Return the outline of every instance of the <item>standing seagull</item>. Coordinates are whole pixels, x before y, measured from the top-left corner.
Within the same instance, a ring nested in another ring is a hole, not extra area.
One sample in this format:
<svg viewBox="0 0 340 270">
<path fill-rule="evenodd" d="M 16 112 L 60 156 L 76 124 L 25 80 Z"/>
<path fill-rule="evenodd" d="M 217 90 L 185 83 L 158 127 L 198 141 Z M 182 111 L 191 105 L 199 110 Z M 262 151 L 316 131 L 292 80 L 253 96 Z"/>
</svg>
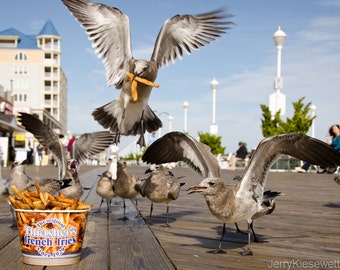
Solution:
<svg viewBox="0 0 340 270">
<path fill-rule="evenodd" d="M 43 146 L 51 151 L 57 160 L 58 166 L 58 179 L 61 180 L 66 178 L 72 180 L 68 187 L 63 190 L 63 193 L 70 198 L 79 198 L 83 193 L 83 189 L 81 185 L 79 177 L 78 178 L 79 165 L 87 159 L 90 155 L 94 155 L 103 151 L 113 142 L 115 135 L 107 131 L 103 131 L 83 134 L 73 143 L 73 159 L 68 160 L 66 156 L 65 148 L 58 136 L 50 127 L 46 125 L 38 118 L 30 114 L 24 113 L 20 113 L 20 121 L 22 125 L 26 130 L 34 135 Z"/>
<path fill-rule="evenodd" d="M 196 15 L 178 15 L 166 20 L 158 35 L 150 61 L 134 59 L 131 51 L 129 17 L 117 8 L 85 0 L 62 0 L 67 7 L 83 26 L 99 57 L 103 57 L 103 62 L 105 66 L 108 86 L 114 85 L 118 89 L 122 89 L 120 95 L 112 101 L 94 110 L 92 114 L 95 120 L 99 122 L 104 128 L 108 128 L 117 134 L 116 140 L 118 144 L 120 135 L 140 135 L 137 143 L 141 146 L 145 146 L 144 133 L 158 130 L 162 125 L 161 121 L 148 105 L 148 100 L 153 87 L 158 87 L 154 82 L 157 76 L 158 69 L 175 60 L 182 57 L 185 50 L 189 55 L 192 49 L 197 49 L 211 43 L 223 34 L 233 23 L 225 19 L 232 16 L 221 9 L 212 12 Z"/>
<path fill-rule="evenodd" d="M 158 166 L 151 166 L 145 173 L 151 173 L 149 177 L 145 181 L 142 186 L 141 195 L 148 198 L 151 202 L 150 211 L 149 222 L 151 225 L 151 219 L 153 208 L 153 203 L 167 203 L 166 214 L 166 226 L 170 226 L 168 222 L 169 208 L 169 203 L 175 200 L 179 197 L 180 191 L 180 187 L 184 185 L 184 183 L 179 183 L 174 175 L 170 172 L 166 174 L 162 165 Z"/>
<path fill-rule="evenodd" d="M 109 212 L 109 205 L 111 205 L 111 200 L 116 196 L 114 192 L 113 191 L 113 184 L 112 173 L 109 171 L 104 171 L 101 176 L 97 184 L 96 191 L 97 194 L 102 198 L 101 201 L 98 211 L 99 212 L 100 212 L 101 206 L 104 200 L 105 199 L 107 203 L 107 212 Z"/>
<path fill-rule="evenodd" d="M 272 165 L 281 154 L 285 154 L 290 155 L 313 164 L 328 167 L 337 167 L 340 163 L 340 154 L 333 149 L 327 144 L 321 141 L 302 134 L 294 133 L 283 134 L 264 139 L 259 144 L 255 152 L 245 170 L 244 175 L 239 185 L 227 185 L 220 179 L 219 166 L 217 160 L 207 147 L 193 138 L 181 132 L 170 132 L 163 136 L 148 147 L 142 158 L 147 163 L 156 164 L 170 162 L 181 161 L 185 162 L 205 178 L 198 184 L 188 189 L 188 193 L 193 193 L 195 192 L 203 194 L 210 210 L 212 214 L 223 222 L 223 228 L 221 240 L 218 248 L 216 252 L 224 252 L 221 247 L 225 231 L 225 222 L 233 222 L 246 221 L 248 224 L 248 245 L 247 249 L 240 253 L 243 255 L 251 255 L 253 254 L 250 248 L 250 225 L 255 215 L 263 210 L 263 197 L 264 189 L 269 171 Z"/>
<path fill-rule="evenodd" d="M 282 192 L 268 190 L 264 192 L 262 202 L 262 209 L 252 217 L 252 223 L 250 224 L 250 228 L 253 234 L 254 242 L 259 243 L 260 241 L 257 237 L 254 230 L 253 226 L 254 224 L 254 220 L 266 215 L 270 215 L 275 209 L 276 204 L 275 199 L 275 197 L 280 196 Z M 235 223 L 237 233 L 244 233 L 244 232 L 240 230 L 238 225 L 239 224 Z"/>
<path fill-rule="evenodd" d="M 127 168 L 127 166 L 125 162 L 117 162 L 117 176 L 116 180 L 113 181 L 113 192 L 123 200 L 124 213 L 123 218 L 119 218 L 122 220 L 129 220 L 126 216 L 126 208 L 125 199 L 131 199 L 135 198 L 137 211 L 139 212 L 138 209 L 137 196 L 140 195 L 141 187 L 141 181 L 138 176 L 130 174 Z"/>
</svg>

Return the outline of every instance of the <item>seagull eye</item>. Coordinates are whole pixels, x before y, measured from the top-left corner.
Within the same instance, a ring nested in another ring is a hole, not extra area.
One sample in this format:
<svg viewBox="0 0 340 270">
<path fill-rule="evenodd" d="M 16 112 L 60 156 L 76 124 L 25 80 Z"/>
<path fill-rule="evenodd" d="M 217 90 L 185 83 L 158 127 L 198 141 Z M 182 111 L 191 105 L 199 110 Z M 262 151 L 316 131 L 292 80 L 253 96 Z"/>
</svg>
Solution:
<svg viewBox="0 0 340 270">
<path fill-rule="evenodd" d="M 149 67 L 149 65 L 145 65 L 143 69 L 144 71 L 148 69 Z"/>
<path fill-rule="evenodd" d="M 209 187 L 210 186 L 212 187 L 216 185 L 216 182 L 212 181 L 210 181 L 209 183 Z"/>
</svg>

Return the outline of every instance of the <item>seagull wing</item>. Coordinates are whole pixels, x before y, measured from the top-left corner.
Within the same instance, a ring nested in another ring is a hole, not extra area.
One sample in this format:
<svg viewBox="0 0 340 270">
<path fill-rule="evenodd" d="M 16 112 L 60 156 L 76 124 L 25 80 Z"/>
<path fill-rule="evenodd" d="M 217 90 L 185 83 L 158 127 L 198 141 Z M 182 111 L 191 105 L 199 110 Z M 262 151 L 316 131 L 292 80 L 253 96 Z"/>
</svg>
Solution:
<svg viewBox="0 0 340 270">
<path fill-rule="evenodd" d="M 178 58 L 182 58 L 183 54 L 183 50 L 190 54 L 192 49 L 198 49 L 212 42 L 225 33 L 225 30 L 229 29 L 233 22 L 224 20 L 233 16 L 225 13 L 225 9 L 219 9 L 211 12 L 197 15 L 177 15 L 165 21 L 163 26 L 158 35 L 155 45 L 151 60 L 156 61 L 158 68 L 167 65 L 170 61 L 174 62 Z"/>
<path fill-rule="evenodd" d="M 75 159 L 80 163 L 84 162 L 88 157 L 90 155 L 94 155 L 103 151 L 111 144 L 113 143 L 115 136 L 115 134 L 108 131 L 98 131 L 100 132 L 86 133 L 83 134 L 75 141 L 73 149 L 74 153 L 73 154 L 74 159 Z"/>
<path fill-rule="evenodd" d="M 103 4 L 95 3 L 85 0 L 62 0 L 67 7 L 82 25 L 92 43 L 92 46 L 96 49 L 95 51 L 99 57 L 103 57 L 103 61 L 106 71 L 107 82 L 109 86 L 114 85 L 118 88 L 121 88 L 128 69 L 129 62 L 132 58 L 130 35 L 129 20 L 127 16 L 117 8 L 107 6 Z"/>
<path fill-rule="evenodd" d="M 259 144 L 246 169 L 238 193 L 239 196 L 244 196 L 245 193 L 251 191 L 253 198 L 257 200 L 261 200 L 263 195 L 265 185 L 268 173 L 273 163 L 283 154 L 289 155 L 307 162 L 309 163 L 326 167 L 335 167 L 340 165 L 340 154 L 327 144 L 317 139 L 302 134 L 294 133 L 287 133 L 264 139 Z"/>
<path fill-rule="evenodd" d="M 207 177 L 211 176 L 218 177 L 220 176 L 220 169 L 217 160 L 210 150 L 208 146 L 199 142 L 193 138 L 181 132 L 169 132 L 151 144 L 146 150 L 142 158 L 143 161 L 152 164 L 159 164 L 171 162 L 183 161 L 185 162 L 202 176 Z"/>
<path fill-rule="evenodd" d="M 33 134 L 44 147 L 49 149 L 54 155 L 57 161 L 58 165 L 58 174 L 59 180 L 64 179 L 67 163 L 64 147 L 61 142 L 58 135 L 48 126 L 45 124 L 38 118 L 30 114 L 20 112 L 19 120 L 24 128 L 29 132 Z"/>
</svg>

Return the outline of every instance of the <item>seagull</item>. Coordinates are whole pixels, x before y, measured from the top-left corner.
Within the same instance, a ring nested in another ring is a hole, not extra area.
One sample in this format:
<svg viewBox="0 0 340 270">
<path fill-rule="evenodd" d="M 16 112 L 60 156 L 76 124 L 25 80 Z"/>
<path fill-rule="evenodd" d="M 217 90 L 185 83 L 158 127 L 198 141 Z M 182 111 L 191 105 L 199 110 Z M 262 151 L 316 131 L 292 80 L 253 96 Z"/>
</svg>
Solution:
<svg viewBox="0 0 340 270">
<path fill-rule="evenodd" d="M 60 140 L 58 135 L 51 128 L 45 124 L 37 117 L 33 115 L 21 112 L 20 111 L 19 120 L 24 128 L 38 139 L 39 143 L 50 150 L 56 158 L 58 165 L 58 180 L 67 179 L 72 179 L 72 180 L 68 187 L 63 190 L 64 195 L 69 198 L 80 198 L 83 193 L 83 189 L 78 175 L 80 165 L 91 155 L 94 155 L 103 151 L 113 142 L 115 135 L 108 131 L 101 131 L 83 134 L 73 143 L 73 159 L 67 159 L 65 147 Z"/>
<path fill-rule="evenodd" d="M 263 139 L 259 144 L 249 163 L 245 169 L 241 182 L 237 185 L 226 185 L 220 177 L 218 161 L 206 145 L 199 142 L 192 137 L 180 132 L 170 132 L 157 140 L 147 148 L 142 158 L 143 161 L 152 164 L 156 164 L 170 162 L 183 161 L 205 178 L 200 183 L 189 188 L 187 193 L 199 193 L 203 195 L 211 212 L 215 217 L 223 222 L 223 227 L 222 236 L 218 248 L 213 253 L 224 253 L 221 247 L 225 231 L 225 226 L 226 222 L 233 222 L 246 221 L 248 225 L 248 244 L 246 249 L 240 253 L 243 255 L 253 255 L 250 245 L 250 226 L 256 214 L 264 210 L 263 201 L 263 197 L 264 189 L 269 171 L 273 163 L 277 160 L 280 155 L 285 154 L 290 155 L 313 164 L 328 167 L 337 167 L 340 163 L 340 153 L 337 152 L 327 144 L 319 140 L 302 134 L 294 133 L 283 134 Z"/>
<path fill-rule="evenodd" d="M 227 14 L 223 8 L 210 12 L 197 15 L 177 15 L 166 20 L 158 34 L 150 60 L 135 59 L 132 54 L 130 36 L 129 17 L 117 8 L 85 0 L 62 0 L 68 9 L 84 28 L 98 56 L 103 58 L 106 71 L 107 86 L 115 85 L 116 89 L 121 89 L 119 96 L 112 101 L 94 110 L 92 114 L 96 120 L 106 129 L 108 128 L 117 134 L 115 142 L 119 142 L 120 135 L 141 135 L 136 143 L 142 146 L 146 146 L 144 136 L 145 130 L 150 133 L 159 129 L 163 124 L 147 103 L 153 87 L 159 87 L 154 82 L 157 76 L 158 69 L 172 61 L 174 63 L 177 58 L 182 58 L 184 51 L 190 54 L 192 49 L 197 49 L 213 42 L 229 29 L 233 22 L 225 20 L 233 15 Z"/>
<path fill-rule="evenodd" d="M 30 162 L 26 159 L 22 161 L 14 161 L 11 166 L 10 176 L 9 179 L 8 186 L 7 190 L 10 195 L 16 195 L 11 186 L 15 186 L 20 192 L 27 189 L 31 192 L 36 190 L 35 182 L 36 181 L 26 174 L 26 165 Z M 62 190 L 70 186 L 71 179 L 66 179 L 61 180 L 55 179 L 46 179 L 38 181 L 38 179 L 36 179 L 39 183 L 42 192 L 47 192 L 53 195 Z M 17 228 L 17 221 L 14 212 L 13 207 L 10 208 L 12 215 L 12 223 L 11 228 Z"/>
<path fill-rule="evenodd" d="M 169 213 L 169 203 L 177 199 L 180 193 L 180 188 L 186 183 L 179 183 L 173 173 L 169 171 L 168 174 L 166 174 L 164 166 L 160 165 L 161 166 L 152 166 L 144 173 L 151 173 L 145 181 L 142 186 L 141 195 L 148 198 L 151 202 L 149 223 L 151 224 L 151 219 L 153 208 L 153 203 L 167 203 L 166 214 L 166 226 L 169 227 L 168 217 Z"/>
<path fill-rule="evenodd" d="M 118 161 L 117 164 L 117 179 L 113 181 L 113 192 L 119 197 L 123 200 L 124 214 L 123 218 L 119 218 L 122 220 L 128 220 L 128 217 L 126 215 L 126 208 L 125 199 L 131 199 L 135 198 L 136 200 L 136 207 L 138 207 L 137 198 L 138 195 L 140 195 L 141 187 L 141 181 L 138 176 L 130 174 L 127 168 L 127 166 L 125 162 Z"/>
<path fill-rule="evenodd" d="M 275 198 L 276 197 L 281 195 L 281 192 L 277 191 L 274 191 L 268 190 L 263 193 L 262 205 L 262 209 L 252 217 L 252 223 L 250 224 L 250 228 L 253 234 L 254 239 L 253 241 L 257 243 L 261 242 L 260 241 L 257 237 L 254 230 L 253 226 L 254 224 L 254 220 L 259 218 L 265 215 L 270 215 L 274 210 L 276 205 Z M 235 223 L 237 233 L 244 233 L 244 232 L 240 230 L 238 225 L 239 224 Z"/>
<path fill-rule="evenodd" d="M 104 200 L 105 199 L 107 203 L 107 212 L 109 212 L 109 205 L 111 205 L 111 200 L 116 196 L 114 192 L 113 191 L 113 184 L 112 173 L 109 171 L 104 171 L 101 176 L 97 184 L 96 191 L 97 194 L 102 198 L 101 201 L 98 211 L 99 212 L 100 212 L 101 206 Z"/>
<path fill-rule="evenodd" d="M 28 163 L 28 159 L 21 161 L 14 161 L 11 166 L 11 168 L 8 186 L 8 193 L 11 195 L 15 195 L 11 187 L 14 186 L 20 191 L 27 189 L 30 191 L 36 190 L 35 184 L 35 180 L 28 176 L 25 169 Z M 47 192 L 53 195 L 62 189 L 68 187 L 71 180 L 66 178 L 62 180 L 54 179 L 48 179 L 50 178 L 41 180 L 36 179 L 41 187 L 42 192 Z"/>
</svg>

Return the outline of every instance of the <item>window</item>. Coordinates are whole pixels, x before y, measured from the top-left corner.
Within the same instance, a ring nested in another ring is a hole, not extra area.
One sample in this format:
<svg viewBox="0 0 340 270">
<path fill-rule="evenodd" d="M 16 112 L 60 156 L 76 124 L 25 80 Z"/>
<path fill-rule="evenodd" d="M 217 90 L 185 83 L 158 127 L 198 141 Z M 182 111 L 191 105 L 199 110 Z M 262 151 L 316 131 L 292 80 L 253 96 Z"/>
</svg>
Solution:
<svg viewBox="0 0 340 270">
<path fill-rule="evenodd" d="M 27 55 L 25 53 L 21 52 L 17 53 L 15 56 L 15 60 L 18 61 L 26 61 L 27 59 Z"/>
</svg>

